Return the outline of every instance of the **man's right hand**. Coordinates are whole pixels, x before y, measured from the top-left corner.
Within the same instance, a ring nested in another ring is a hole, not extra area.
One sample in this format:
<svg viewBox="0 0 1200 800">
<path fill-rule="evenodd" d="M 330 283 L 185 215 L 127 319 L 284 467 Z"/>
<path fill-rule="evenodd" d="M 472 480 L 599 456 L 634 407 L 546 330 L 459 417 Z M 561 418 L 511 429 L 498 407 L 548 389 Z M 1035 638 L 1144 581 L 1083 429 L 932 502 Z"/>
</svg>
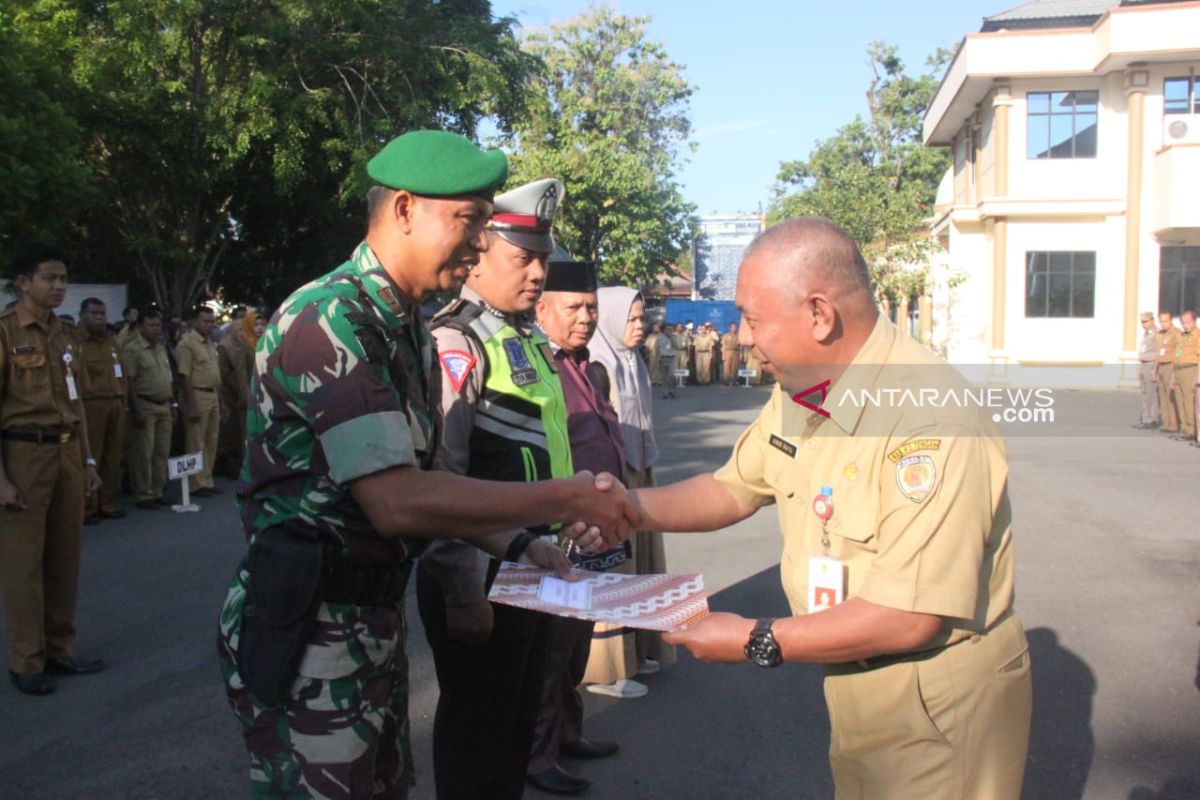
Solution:
<svg viewBox="0 0 1200 800">
<path fill-rule="evenodd" d="M 628 540 L 638 528 L 641 513 L 631 501 L 624 485 L 608 473 L 593 474 L 584 470 L 571 478 L 578 486 L 572 497 L 573 512 L 569 517 L 579 521 L 568 528 L 568 533 L 582 549 L 594 551 L 616 547 Z"/>
<path fill-rule="evenodd" d="M 446 612 L 447 637 L 452 640 L 467 644 L 484 644 L 490 640 L 494 623 L 493 610 L 490 601 L 484 600 L 462 606 L 447 605 Z"/>
<path fill-rule="evenodd" d="M 28 509 L 15 485 L 8 481 L 0 482 L 0 507 L 12 511 L 23 511 Z"/>
</svg>

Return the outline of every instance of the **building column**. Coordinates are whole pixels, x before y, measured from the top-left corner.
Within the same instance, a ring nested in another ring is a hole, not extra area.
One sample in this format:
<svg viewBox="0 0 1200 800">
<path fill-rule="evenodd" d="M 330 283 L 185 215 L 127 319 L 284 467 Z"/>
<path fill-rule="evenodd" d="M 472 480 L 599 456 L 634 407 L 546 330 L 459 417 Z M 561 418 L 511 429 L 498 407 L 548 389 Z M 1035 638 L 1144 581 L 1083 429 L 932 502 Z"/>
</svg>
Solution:
<svg viewBox="0 0 1200 800">
<path fill-rule="evenodd" d="M 1007 217 L 998 217 L 993 220 L 992 229 L 993 255 L 993 286 L 992 339 L 991 346 L 993 359 L 1003 359 L 1005 347 L 1007 263 Z M 1009 84 L 996 85 L 993 101 L 994 112 L 993 135 L 995 142 L 995 197 L 1004 197 L 1008 196 L 1008 181 L 1010 149 L 1009 134 L 1010 110 L 1013 101 Z"/>
<path fill-rule="evenodd" d="M 921 343 L 926 347 L 932 347 L 932 329 L 933 325 L 932 314 L 932 298 L 930 294 L 923 293 L 919 296 L 918 303 L 919 331 Z"/>
<path fill-rule="evenodd" d="M 1124 354 L 1136 353 L 1138 345 L 1137 335 L 1140 328 L 1138 306 L 1142 200 L 1145 151 L 1144 134 L 1145 129 L 1144 102 L 1149 83 L 1148 71 L 1141 68 L 1125 71 L 1125 88 L 1127 99 L 1128 138 L 1124 289 L 1122 350 Z"/>
</svg>

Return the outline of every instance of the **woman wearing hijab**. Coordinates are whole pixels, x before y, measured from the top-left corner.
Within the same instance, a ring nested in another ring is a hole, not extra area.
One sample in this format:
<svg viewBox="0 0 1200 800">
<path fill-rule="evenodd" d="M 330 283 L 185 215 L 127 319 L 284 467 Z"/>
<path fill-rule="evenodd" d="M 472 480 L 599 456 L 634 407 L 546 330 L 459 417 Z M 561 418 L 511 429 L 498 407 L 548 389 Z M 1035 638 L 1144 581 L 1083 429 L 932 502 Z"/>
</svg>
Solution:
<svg viewBox="0 0 1200 800">
<path fill-rule="evenodd" d="M 637 350 L 645 335 L 645 306 L 643 298 L 636 290 L 623 287 L 605 287 L 598 291 L 599 318 L 597 329 L 589 344 L 593 362 L 601 366 L 608 383 L 608 395 L 617 415 L 625 445 L 627 484 L 630 488 L 653 486 L 652 466 L 657 462 L 658 452 L 653 433 L 651 411 L 651 384 L 648 370 Z M 590 692 L 615 697 L 637 697 L 646 694 L 646 687 L 630 677 L 635 674 L 653 674 L 661 664 L 675 661 L 674 648 L 663 643 L 659 633 L 596 624 L 585 682 Z M 633 536 L 634 560 L 623 565 L 636 574 L 662 573 L 667 569 L 661 532 L 638 532 Z"/>
<path fill-rule="evenodd" d="M 237 478 L 241 468 L 245 435 L 245 419 L 248 406 L 250 381 L 253 373 L 255 350 L 258 340 L 265 328 L 265 321 L 261 315 L 252 312 L 244 315 L 237 330 L 230 330 L 222 339 L 218 347 L 218 360 L 221 376 L 221 391 L 223 402 L 230 412 L 222 423 L 218 460 L 219 473 L 231 478 Z"/>
</svg>

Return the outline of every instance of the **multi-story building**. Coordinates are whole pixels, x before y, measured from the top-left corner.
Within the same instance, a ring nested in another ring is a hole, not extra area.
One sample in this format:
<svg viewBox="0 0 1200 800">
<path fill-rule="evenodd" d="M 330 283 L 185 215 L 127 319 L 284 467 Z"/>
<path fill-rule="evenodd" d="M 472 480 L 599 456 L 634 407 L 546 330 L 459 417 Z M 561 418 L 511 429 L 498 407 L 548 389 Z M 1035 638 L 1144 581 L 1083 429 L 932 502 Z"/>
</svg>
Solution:
<svg viewBox="0 0 1200 800">
<path fill-rule="evenodd" d="M 691 299 L 718 300 L 734 300 L 737 276 L 743 253 L 755 236 L 763 230 L 765 220 L 759 215 L 715 215 L 700 217 L 699 236 L 694 240 L 692 249 L 694 281 Z"/>
<path fill-rule="evenodd" d="M 934 344 L 957 363 L 991 364 L 997 376 L 1009 365 L 1123 365 L 1136 360 L 1140 311 L 1200 309 L 1200 2 L 1138 2 L 1127 0 L 1035 0 L 986 19 L 980 32 L 965 36 L 923 121 L 925 144 L 952 148 L 954 161 L 939 190 L 933 230 L 946 252 L 933 270 Z M 1092 379 L 1073 369 L 1077 383 L 1121 384 L 1133 374 L 1128 368 L 1098 370 Z"/>
</svg>

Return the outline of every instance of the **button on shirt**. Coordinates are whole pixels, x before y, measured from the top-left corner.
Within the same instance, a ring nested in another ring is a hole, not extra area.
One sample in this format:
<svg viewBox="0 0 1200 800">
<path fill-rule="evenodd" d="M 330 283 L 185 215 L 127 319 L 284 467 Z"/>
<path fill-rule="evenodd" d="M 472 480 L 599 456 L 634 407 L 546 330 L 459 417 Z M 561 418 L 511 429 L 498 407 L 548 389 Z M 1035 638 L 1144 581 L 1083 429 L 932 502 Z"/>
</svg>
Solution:
<svg viewBox="0 0 1200 800">
<path fill-rule="evenodd" d="M 123 366 L 127 380 L 131 382 L 134 395 L 160 403 L 169 402 L 173 395 L 173 387 L 171 369 L 165 345 L 160 342 L 149 343 L 140 333 L 130 339 L 122 355 Z"/>
<path fill-rule="evenodd" d="M 188 331 L 181 339 L 176 349 L 179 373 L 190 378 L 195 389 L 214 389 L 220 385 L 220 373 L 217 353 L 215 345 L 196 331 Z"/>
<path fill-rule="evenodd" d="M 107 331 L 99 336 L 95 336 L 81 329 L 77 340 L 79 357 L 82 365 L 82 369 L 86 372 L 90 386 L 86 394 L 86 398 L 116 398 L 125 396 L 124 378 L 116 375 L 120 362 L 115 337 Z"/>
<path fill-rule="evenodd" d="M 989 628 L 1011 610 L 1014 580 L 1005 449 L 997 431 L 978 409 L 864 402 L 863 392 L 882 384 L 917 390 L 932 385 L 963 390 L 958 374 L 881 316 L 857 357 L 832 387 L 823 407 L 830 417 L 806 410 L 777 388 L 755 422 L 741 436 L 729 461 L 714 476 L 734 497 L 752 507 L 777 504 L 784 538 L 782 581 L 794 614 L 807 612 L 809 557 L 824 555 L 821 523 L 812 506 L 824 486 L 831 487 L 834 512 L 828 523 L 828 554 L 847 565 L 847 598 L 860 597 L 877 605 L 948 617 L 929 648 L 952 643 Z"/>
<path fill-rule="evenodd" d="M 77 392 L 87 389 L 86 376 L 81 374 L 70 331 L 58 317 L 51 314 L 48 320 L 36 318 L 20 305 L 0 314 L 0 429 L 60 429 L 73 427 L 81 420 L 75 406 L 70 399 L 67 378 L 69 373 L 76 383 Z"/>
</svg>

